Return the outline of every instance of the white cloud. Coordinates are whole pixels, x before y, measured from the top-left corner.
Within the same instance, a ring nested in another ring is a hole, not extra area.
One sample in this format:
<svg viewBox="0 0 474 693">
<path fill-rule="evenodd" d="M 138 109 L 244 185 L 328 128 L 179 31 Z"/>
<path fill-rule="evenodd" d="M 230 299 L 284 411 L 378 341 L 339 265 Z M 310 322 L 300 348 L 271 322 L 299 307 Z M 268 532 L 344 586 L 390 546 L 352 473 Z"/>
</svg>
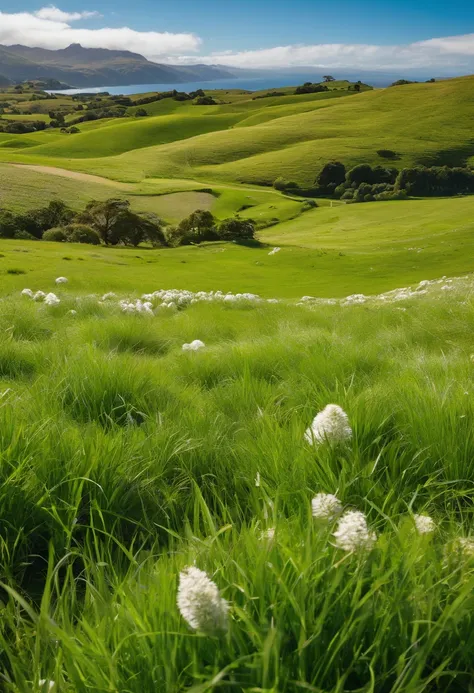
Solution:
<svg viewBox="0 0 474 693">
<path fill-rule="evenodd" d="M 201 42 L 197 36 L 191 33 L 175 33 L 153 31 L 141 32 L 128 27 L 91 29 L 73 27 L 69 23 L 92 15 L 88 12 L 66 13 L 54 7 L 46 7 L 35 13 L 5 13 L 0 11 L 0 44 L 7 45 L 21 44 L 26 46 L 53 49 L 65 48 L 72 43 L 79 43 L 86 48 L 104 48 L 120 50 L 128 50 L 142 54 L 152 60 L 160 61 L 175 55 L 197 51 Z"/>
<path fill-rule="evenodd" d="M 100 17 L 101 15 L 95 11 L 87 11 L 67 13 L 52 5 L 44 7 L 33 14 L 40 19 L 49 20 L 55 22 L 65 22 L 76 21 L 82 19 L 87 19 L 93 17 Z"/>
<path fill-rule="evenodd" d="M 52 49 L 64 48 L 75 42 L 89 48 L 105 48 L 137 52 L 154 61 L 182 64 L 206 63 L 245 68 L 284 68 L 310 67 L 324 69 L 346 68 L 394 71 L 417 69 L 449 70 L 467 73 L 474 70 L 474 34 L 436 38 L 404 45 L 346 44 L 341 43 L 305 45 L 297 44 L 253 50 L 216 52 L 205 55 L 196 55 L 201 45 L 201 39 L 191 32 L 175 33 L 154 31 L 137 31 L 129 27 L 88 29 L 72 24 L 78 21 L 100 16 L 97 12 L 89 11 L 66 12 L 51 4 L 33 13 L 26 12 L 10 13 L 0 12 L 0 44 L 11 45 L 18 43 L 28 46 Z"/>
<path fill-rule="evenodd" d="M 237 52 L 225 51 L 195 58 L 191 56 L 180 56 L 179 61 L 183 63 L 201 62 L 209 64 L 218 63 L 234 67 L 247 68 L 267 68 L 312 67 L 324 69 L 335 68 L 342 68 L 392 70 L 400 69 L 457 67 L 467 69 L 474 69 L 474 34 L 469 35 L 435 39 L 404 45 L 338 44 L 292 45 Z"/>
</svg>

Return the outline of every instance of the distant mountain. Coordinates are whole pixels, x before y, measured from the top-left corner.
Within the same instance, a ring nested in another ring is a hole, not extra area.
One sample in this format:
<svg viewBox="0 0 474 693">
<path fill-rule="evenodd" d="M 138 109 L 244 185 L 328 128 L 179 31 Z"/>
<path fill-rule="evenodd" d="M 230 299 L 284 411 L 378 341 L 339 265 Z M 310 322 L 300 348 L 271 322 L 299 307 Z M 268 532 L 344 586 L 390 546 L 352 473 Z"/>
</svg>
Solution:
<svg viewBox="0 0 474 693">
<path fill-rule="evenodd" d="M 22 45 L 0 46 L 0 74 L 13 81 L 40 80 L 54 79 L 78 88 L 108 86 L 122 86 L 134 84 L 177 83 L 223 79 L 233 79 L 233 73 L 225 68 L 205 65 L 177 66 L 150 62 L 143 56 L 127 51 L 85 48 L 78 44 L 72 44 L 65 49 L 53 50 L 26 47 Z"/>
<path fill-rule="evenodd" d="M 13 82 L 3 75 L 0 74 L 0 87 L 6 87 L 11 85 L 12 83 Z"/>
</svg>

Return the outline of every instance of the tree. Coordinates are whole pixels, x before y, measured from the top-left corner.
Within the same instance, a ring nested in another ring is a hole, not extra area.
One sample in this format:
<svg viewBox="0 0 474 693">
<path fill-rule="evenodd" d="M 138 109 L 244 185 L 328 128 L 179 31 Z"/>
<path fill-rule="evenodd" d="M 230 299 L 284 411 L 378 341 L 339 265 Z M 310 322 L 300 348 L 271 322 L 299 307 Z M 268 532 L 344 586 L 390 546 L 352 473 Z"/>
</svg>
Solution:
<svg viewBox="0 0 474 693">
<path fill-rule="evenodd" d="M 13 238 L 18 228 L 17 220 L 15 215 L 11 212 L 7 210 L 0 210 L 0 238 Z"/>
<path fill-rule="evenodd" d="M 135 246 L 146 240 L 155 245 L 166 245 L 166 241 L 158 218 L 151 214 L 137 214 L 130 210 L 130 201 L 111 198 L 105 201 L 91 201 L 83 212 L 75 219 L 78 223 L 88 225 L 98 233 L 100 238 L 105 245 L 116 245 L 120 243 Z"/>
<path fill-rule="evenodd" d="M 216 221 L 212 213 L 206 210 L 197 210 L 180 222 L 177 228 L 177 233 L 182 236 L 181 244 L 198 243 L 208 241 L 217 240 L 216 229 Z"/>
<path fill-rule="evenodd" d="M 135 113 L 135 116 L 138 117 L 144 117 L 148 116 L 148 112 L 143 108 L 138 108 Z"/>
<path fill-rule="evenodd" d="M 336 187 L 344 183 L 346 178 L 346 170 L 344 164 L 338 161 L 332 161 L 325 164 L 325 165 L 317 177 L 315 183 L 320 189 L 321 193 L 326 194 L 332 194 Z"/>
<path fill-rule="evenodd" d="M 120 224 L 122 215 L 129 209 L 130 204 L 128 201 L 114 198 L 111 198 L 105 201 L 97 201 L 93 200 L 89 202 L 84 211 L 78 216 L 77 222 L 89 225 L 96 230 L 104 245 L 116 245 L 119 240 L 117 236 L 116 227 Z"/>
<path fill-rule="evenodd" d="M 324 75 L 326 76 L 323 76 L 324 81 L 328 83 L 328 82 L 332 82 L 336 80 L 335 79 L 333 76 L 329 75 Z"/>
<path fill-rule="evenodd" d="M 218 235 L 221 240 L 230 241 L 249 240 L 255 238 L 255 225 L 252 219 L 242 219 L 238 217 L 232 217 L 234 218 L 229 218 L 221 222 L 218 229 Z"/>
</svg>

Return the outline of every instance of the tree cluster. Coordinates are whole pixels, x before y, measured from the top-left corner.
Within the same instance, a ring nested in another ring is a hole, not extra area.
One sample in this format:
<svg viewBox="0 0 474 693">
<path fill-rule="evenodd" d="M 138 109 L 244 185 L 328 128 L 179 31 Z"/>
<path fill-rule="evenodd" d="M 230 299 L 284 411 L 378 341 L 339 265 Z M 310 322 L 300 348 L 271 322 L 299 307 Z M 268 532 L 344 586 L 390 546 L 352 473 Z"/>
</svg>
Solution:
<svg viewBox="0 0 474 693">
<path fill-rule="evenodd" d="M 325 92 L 329 91 L 329 89 L 326 85 L 320 84 L 314 84 L 310 82 L 307 82 L 302 85 L 297 87 L 294 93 L 297 94 L 307 94 Z"/>
<path fill-rule="evenodd" d="M 131 210 L 129 201 L 113 198 L 103 201 L 91 200 L 82 212 L 75 212 L 61 201 L 52 201 L 47 206 L 18 214 L 5 209 L 0 209 L 0 238 L 83 243 L 111 246 L 123 245 L 135 247 L 142 243 L 148 243 L 156 247 L 187 245 L 220 240 L 242 242 L 255 239 L 255 226 L 254 221 L 237 216 L 219 222 L 209 211 L 197 210 L 175 226 L 164 227 L 160 219 L 151 213 L 136 213 Z"/>
<path fill-rule="evenodd" d="M 48 206 L 19 214 L 6 210 L 0 210 L 0 238 L 63 241 L 95 244 L 136 246 L 143 242 L 148 242 L 155 246 L 165 246 L 166 242 L 160 220 L 153 214 L 140 214 L 131 211 L 129 201 L 111 198 L 105 201 L 91 201 L 82 212 L 76 213 L 61 201 L 52 201 Z"/>
<path fill-rule="evenodd" d="M 187 245 L 198 244 L 202 242 L 223 240 L 237 242 L 255 239 L 255 224 L 253 220 L 243 219 L 238 216 L 224 220 L 219 223 L 212 214 L 211 212 L 204 210 L 197 210 L 189 216 L 181 221 L 177 226 L 169 227 L 165 230 L 166 238 L 170 246 L 175 247 L 181 245 Z"/>
<path fill-rule="evenodd" d="M 319 173 L 312 187 L 303 189 L 295 182 L 288 182 L 281 178 L 276 179 L 273 185 L 278 190 L 290 194 L 312 197 L 331 197 L 349 202 L 366 202 L 382 200 L 403 199 L 409 196 L 425 197 L 436 196 L 449 196 L 474 193 L 474 171 L 469 168 L 455 167 L 427 167 L 421 166 L 399 170 L 392 167 L 377 166 L 373 167 L 367 164 L 361 164 L 347 170 L 342 162 L 335 161 L 327 163 Z"/>
</svg>

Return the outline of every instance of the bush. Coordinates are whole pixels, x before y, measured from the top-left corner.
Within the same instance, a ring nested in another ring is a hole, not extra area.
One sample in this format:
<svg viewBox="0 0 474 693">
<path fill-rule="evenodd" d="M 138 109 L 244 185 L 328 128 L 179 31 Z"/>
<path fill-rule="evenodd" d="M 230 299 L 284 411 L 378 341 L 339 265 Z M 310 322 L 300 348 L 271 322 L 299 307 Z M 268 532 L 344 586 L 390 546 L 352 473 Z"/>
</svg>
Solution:
<svg viewBox="0 0 474 693">
<path fill-rule="evenodd" d="M 232 241 L 238 241 L 244 239 L 253 239 L 255 235 L 255 225 L 253 220 L 241 219 L 238 217 L 234 217 L 222 221 L 218 229 L 218 235 L 221 240 Z"/>
<path fill-rule="evenodd" d="M 59 242 L 64 242 L 68 240 L 66 232 L 64 228 L 60 227 L 56 227 L 45 231 L 42 238 L 46 241 Z"/>
<path fill-rule="evenodd" d="M 211 212 L 204 210 L 197 210 L 179 223 L 175 237 L 181 236 L 181 240 L 180 244 L 184 245 L 194 243 L 217 240 L 216 227 L 216 221 Z"/>
<path fill-rule="evenodd" d="M 345 183 L 346 177 L 346 170 L 344 164 L 338 161 L 331 161 L 324 165 L 324 166 L 317 177 L 315 183 L 321 191 L 321 194 L 325 194 L 332 195 L 337 187 Z"/>
<path fill-rule="evenodd" d="M 138 117 L 144 117 L 148 116 L 148 112 L 143 108 L 138 108 L 135 113 L 135 116 Z"/>
<path fill-rule="evenodd" d="M 78 223 L 68 225 L 65 230 L 66 240 L 70 242 L 81 243 L 96 245 L 100 245 L 100 238 L 98 234 L 94 229 L 87 225 Z"/>
<path fill-rule="evenodd" d="M 379 149 L 381 150 L 377 150 L 377 154 L 382 158 L 391 159 L 397 159 L 399 158 L 398 154 L 394 151 L 389 149 Z"/>
<path fill-rule="evenodd" d="M 278 177 L 273 183 L 274 190 L 275 189 L 279 191 L 285 191 L 287 186 L 286 181 L 282 178 L 284 177 Z"/>
<path fill-rule="evenodd" d="M 0 210 L 0 238 L 15 238 L 15 233 L 19 230 L 17 222 L 16 217 L 13 213 L 7 210 Z"/>
<path fill-rule="evenodd" d="M 38 240 L 37 238 L 26 231 L 20 229 L 15 231 L 13 238 L 16 240 Z"/>
</svg>

